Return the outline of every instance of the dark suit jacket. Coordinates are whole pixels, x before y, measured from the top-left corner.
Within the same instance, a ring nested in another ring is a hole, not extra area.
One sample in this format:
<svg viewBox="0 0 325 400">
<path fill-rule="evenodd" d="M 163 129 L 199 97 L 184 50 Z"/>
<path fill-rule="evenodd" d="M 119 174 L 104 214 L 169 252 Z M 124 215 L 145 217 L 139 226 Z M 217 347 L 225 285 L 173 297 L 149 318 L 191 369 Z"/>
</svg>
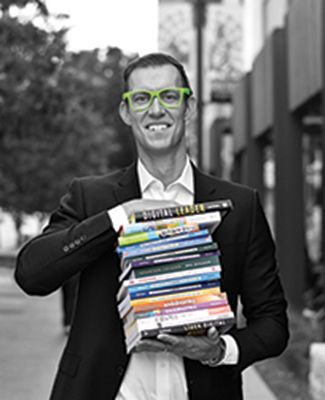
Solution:
<svg viewBox="0 0 325 400">
<path fill-rule="evenodd" d="M 81 272 L 78 300 L 72 330 L 62 357 L 50 400 L 105 400 L 114 399 L 123 378 L 128 361 L 125 349 L 123 332 L 117 309 L 115 296 L 118 288 L 119 260 L 114 250 L 117 237 L 106 210 L 128 200 L 141 197 L 135 165 L 107 176 L 75 179 L 68 194 L 63 197 L 59 207 L 52 215 L 49 224 L 41 235 L 29 242 L 21 251 L 18 257 L 15 275 L 17 282 L 25 292 L 34 295 L 46 295 L 58 289 L 63 283 L 77 272 Z M 286 304 L 277 273 L 277 266 L 274 254 L 274 245 L 255 190 L 204 175 L 195 168 L 195 203 L 217 199 L 232 199 L 235 208 L 226 218 L 215 234 L 222 253 L 223 285 L 228 294 L 231 307 L 236 310 L 238 294 L 240 295 L 248 326 L 243 329 L 230 331 L 239 346 L 240 355 L 239 364 L 234 366 L 207 367 L 196 361 L 185 359 L 185 367 L 190 399 L 201 400 L 224 399 L 233 400 L 242 399 L 241 370 L 259 360 L 280 354 L 285 348 L 288 338 Z"/>
</svg>

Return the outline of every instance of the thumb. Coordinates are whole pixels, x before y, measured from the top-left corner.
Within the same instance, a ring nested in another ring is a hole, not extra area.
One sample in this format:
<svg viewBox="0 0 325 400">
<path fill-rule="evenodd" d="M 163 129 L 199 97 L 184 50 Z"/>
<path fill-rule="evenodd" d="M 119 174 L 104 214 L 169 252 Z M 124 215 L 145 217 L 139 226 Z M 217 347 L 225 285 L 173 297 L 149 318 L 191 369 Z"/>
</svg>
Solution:
<svg viewBox="0 0 325 400">
<path fill-rule="evenodd" d="M 208 330 L 207 335 L 210 339 L 215 340 L 219 338 L 219 334 L 218 330 L 214 327 L 210 327 Z"/>
</svg>

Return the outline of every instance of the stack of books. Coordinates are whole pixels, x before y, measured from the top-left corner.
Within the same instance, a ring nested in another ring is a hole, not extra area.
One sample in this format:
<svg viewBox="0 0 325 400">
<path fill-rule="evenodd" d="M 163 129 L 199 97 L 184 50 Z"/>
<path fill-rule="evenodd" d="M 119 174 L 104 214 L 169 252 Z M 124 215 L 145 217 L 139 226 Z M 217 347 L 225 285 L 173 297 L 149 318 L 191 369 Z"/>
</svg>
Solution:
<svg viewBox="0 0 325 400">
<path fill-rule="evenodd" d="M 211 235 L 232 208 L 231 200 L 222 200 L 192 205 L 142 211 L 131 216 L 129 225 L 125 226 L 119 238 L 118 254 L 120 255 L 122 272 L 119 278 L 121 283 L 117 296 L 119 314 L 123 322 L 127 351 L 130 352 L 142 338 L 154 338 L 160 333 L 183 334 L 203 334 L 211 326 L 222 327 L 225 331 L 235 322 L 234 315 L 228 303 L 227 294 L 221 290 L 221 273 L 220 252 Z"/>
</svg>

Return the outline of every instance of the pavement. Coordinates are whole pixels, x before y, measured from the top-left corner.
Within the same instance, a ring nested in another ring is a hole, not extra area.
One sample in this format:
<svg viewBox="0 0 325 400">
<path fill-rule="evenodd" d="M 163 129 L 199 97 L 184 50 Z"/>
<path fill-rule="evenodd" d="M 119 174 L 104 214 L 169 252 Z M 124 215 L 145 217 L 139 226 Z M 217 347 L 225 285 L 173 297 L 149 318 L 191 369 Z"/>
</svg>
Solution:
<svg viewBox="0 0 325 400">
<path fill-rule="evenodd" d="M 60 293 L 56 292 L 46 297 L 31 297 L 24 294 L 14 282 L 12 269 L 0 267 L 0 400 L 48 400 L 60 356 L 66 340 L 61 327 Z M 255 368 L 251 367 L 244 372 L 244 400 L 278 400 L 258 373 Z"/>
</svg>

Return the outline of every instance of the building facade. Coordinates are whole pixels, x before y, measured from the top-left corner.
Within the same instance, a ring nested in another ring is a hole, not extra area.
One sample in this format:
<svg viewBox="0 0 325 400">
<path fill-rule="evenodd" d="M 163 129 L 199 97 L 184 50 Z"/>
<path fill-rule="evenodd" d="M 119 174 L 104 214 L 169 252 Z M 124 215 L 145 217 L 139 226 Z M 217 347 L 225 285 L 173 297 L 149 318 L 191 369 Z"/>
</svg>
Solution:
<svg viewBox="0 0 325 400">
<path fill-rule="evenodd" d="M 198 117 L 189 130 L 189 151 L 192 157 L 206 172 L 230 178 L 231 170 L 232 141 L 230 120 L 232 113 L 232 94 L 236 83 L 240 77 L 243 69 L 242 52 L 242 8 L 240 0 L 160 0 L 159 7 L 159 49 L 175 56 L 184 63 L 191 81 L 194 85 L 194 91 L 198 101 Z"/>
</svg>

